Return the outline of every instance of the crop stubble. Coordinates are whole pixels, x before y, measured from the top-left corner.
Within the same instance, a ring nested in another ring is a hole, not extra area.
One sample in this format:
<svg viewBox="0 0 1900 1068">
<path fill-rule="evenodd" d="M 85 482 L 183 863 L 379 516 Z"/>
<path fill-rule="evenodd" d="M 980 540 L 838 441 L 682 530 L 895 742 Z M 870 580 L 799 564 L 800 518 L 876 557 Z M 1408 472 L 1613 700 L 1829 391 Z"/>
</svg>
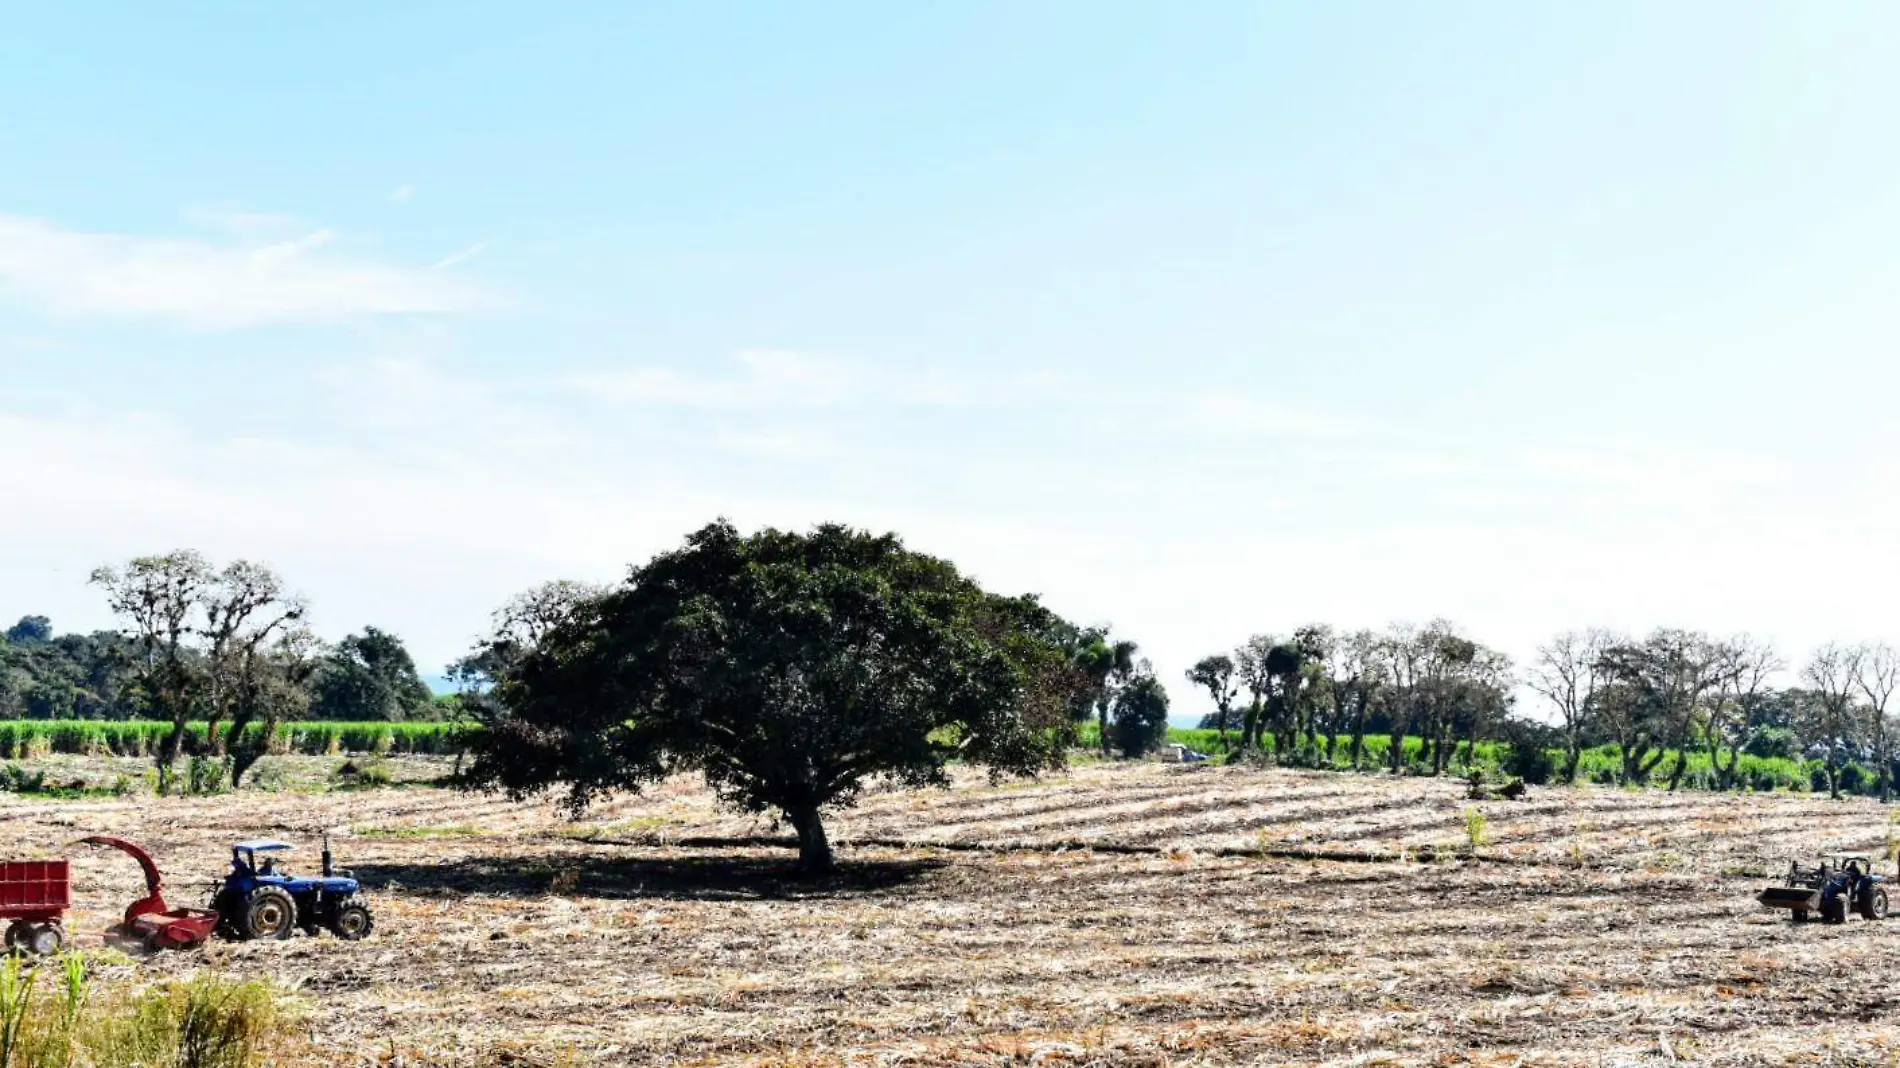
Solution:
<svg viewBox="0 0 1900 1068">
<path fill-rule="evenodd" d="M 0 800 L 0 832 L 20 850 L 61 852 L 79 833 L 119 833 L 153 845 L 183 898 L 222 868 L 231 839 L 264 833 L 297 837 L 313 866 L 321 827 L 353 828 L 336 846 L 374 893 L 380 929 L 371 941 L 228 945 L 156 958 L 144 967 L 167 973 L 208 965 L 285 980 L 303 989 L 317 1038 L 340 1063 L 1181 1064 L 1892 1064 L 1900 1057 L 1886 964 L 1900 944 L 1900 923 L 1792 926 L 1755 907 L 1752 892 L 1791 855 L 1846 848 L 1882 851 L 1889 824 L 1879 805 L 1801 797 L 1541 789 L 1522 802 L 1484 802 L 1491 842 L 1470 858 L 1457 782 L 1222 768 L 1087 766 L 1064 778 L 997 786 L 971 775 L 950 791 L 875 791 L 833 826 L 846 870 L 819 885 L 790 879 L 768 822 L 719 813 L 703 790 L 683 781 L 599 807 L 573 825 L 554 807 L 424 789 L 182 799 Z M 102 927 L 140 885 L 122 856 L 76 853 L 81 933 Z M 1361 863 L 1298 859 L 1300 853 L 1365 856 Z"/>
</svg>

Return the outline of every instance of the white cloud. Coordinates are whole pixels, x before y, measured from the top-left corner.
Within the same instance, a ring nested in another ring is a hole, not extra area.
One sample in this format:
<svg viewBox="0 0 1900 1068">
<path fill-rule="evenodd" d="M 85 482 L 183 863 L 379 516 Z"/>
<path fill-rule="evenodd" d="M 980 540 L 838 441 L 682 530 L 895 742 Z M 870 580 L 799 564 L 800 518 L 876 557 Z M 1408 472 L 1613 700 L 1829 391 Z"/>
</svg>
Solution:
<svg viewBox="0 0 1900 1068">
<path fill-rule="evenodd" d="M 394 189 L 389 195 L 389 201 L 396 203 L 403 203 L 408 201 L 413 197 L 415 189 L 412 185 L 404 184 Z"/>
<path fill-rule="evenodd" d="M 71 231 L 37 220 L 0 214 L 0 288 L 60 316 L 137 316 L 172 320 L 196 329 L 228 329 L 272 324 L 341 322 L 379 315 L 468 312 L 491 299 L 477 287 L 428 270 L 350 258 L 329 250 L 337 235 L 319 228 L 288 239 L 265 242 L 247 238 L 268 228 L 260 223 L 228 243 Z"/>
</svg>

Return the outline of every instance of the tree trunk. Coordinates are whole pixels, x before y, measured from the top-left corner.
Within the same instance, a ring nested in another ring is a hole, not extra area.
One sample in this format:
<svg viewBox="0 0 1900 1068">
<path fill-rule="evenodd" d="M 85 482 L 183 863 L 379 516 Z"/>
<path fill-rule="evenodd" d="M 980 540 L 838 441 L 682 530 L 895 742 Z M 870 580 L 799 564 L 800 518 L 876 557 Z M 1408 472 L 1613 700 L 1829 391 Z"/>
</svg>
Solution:
<svg viewBox="0 0 1900 1068">
<path fill-rule="evenodd" d="M 1102 755 L 1107 758 L 1110 754 L 1110 744 L 1108 719 L 1109 701 L 1104 699 L 1097 703 L 1097 718 L 1100 747 Z"/>
<path fill-rule="evenodd" d="M 786 811 L 797 833 L 799 842 L 799 868 L 805 875 L 822 875 L 830 873 L 834 867 L 833 854 L 824 829 L 819 811 L 814 807 Z"/>
<path fill-rule="evenodd" d="M 155 760 L 158 773 L 158 794 L 163 795 L 169 793 L 176 777 L 176 765 L 183 749 L 187 725 L 185 720 L 181 717 L 174 720 L 172 727 L 161 743 Z"/>
<path fill-rule="evenodd" d="M 1675 763 L 1668 781 L 1667 790 L 1672 793 L 1677 790 L 1686 770 L 1688 759 L 1688 747 L 1678 749 Z"/>
<path fill-rule="evenodd" d="M 1355 712 L 1350 751 L 1350 761 L 1354 770 L 1360 770 L 1364 749 L 1364 739 L 1366 722 L 1367 702 L 1362 698 Z"/>
<path fill-rule="evenodd" d="M 1575 731 L 1567 733 L 1565 749 L 1565 763 L 1562 774 L 1563 782 L 1574 785 L 1580 764 L 1581 752 L 1580 739 Z"/>
</svg>

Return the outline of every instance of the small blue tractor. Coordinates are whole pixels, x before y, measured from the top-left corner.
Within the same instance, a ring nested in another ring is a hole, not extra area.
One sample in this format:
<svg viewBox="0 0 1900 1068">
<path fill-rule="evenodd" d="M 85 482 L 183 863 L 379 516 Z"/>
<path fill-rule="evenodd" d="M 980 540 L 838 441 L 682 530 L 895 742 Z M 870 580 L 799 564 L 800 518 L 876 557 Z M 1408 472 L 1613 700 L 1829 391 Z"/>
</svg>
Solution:
<svg viewBox="0 0 1900 1068">
<path fill-rule="evenodd" d="M 1883 920 L 1889 911 L 1885 878 L 1873 873 L 1871 858 L 1864 854 L 1843 854 L 1824 858 L 1814 867 L 1805 867 L 1797 861 L 1792 863 L 1784 885 L 1764 889 L 1757 898 L 1764 906 L 1789 910 L 1793 922 L 1804 922 L 1817 913 L 1824 922 L 1845 923 L 1850 912 L 1857 912 L 1866 920 Z"/>
<path fill-rule="evenodd" d="M 273 855 L 293 848 L 289 844 L 271 839 L 235 843 L 231 871 L 216 887 L 210 907 L 220 916 L 219 929 L 228 936 L 243 939 L 286 939 L 299 927 L 311 936 L 326 928 L 343 940 L 359 940 L 373 930 L 373 916 L 360 895 L 360 883 L 349 872 L 335 869 L 326 834 L 322 856 L 322 876 L 297 876 L 280 867 Z"/>
</svg>

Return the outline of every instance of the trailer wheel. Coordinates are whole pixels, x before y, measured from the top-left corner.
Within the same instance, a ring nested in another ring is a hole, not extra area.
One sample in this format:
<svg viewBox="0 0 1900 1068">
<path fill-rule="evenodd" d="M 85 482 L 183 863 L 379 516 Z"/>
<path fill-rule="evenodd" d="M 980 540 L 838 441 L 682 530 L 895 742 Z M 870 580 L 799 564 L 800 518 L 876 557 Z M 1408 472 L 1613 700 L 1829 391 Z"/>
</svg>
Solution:
<svg viewBox="0 0 1900 1068">
<path fill-rule="evenodd" d="M 1867 920 L 1876 921 L 1884 919 L 1888 911 L 1888 900 L 1884 887 L 1872 886 L 1863 898 L 1859 910 L 1862 917 Z"/>
<path fill-rule="evenodd" d="M 65 945 L 65 934 L 62 926 L 56 923 L 35 925 L 26 937 L 26 948 L 35 955 L 45 957 L 57 954 Z"/>
<path fill-rule="evenodd" d="M 297 912 L 294 900 L 288 892 L 278 886 L 263 886 L 256 889 L 251 896 L 244 913 L 244 933 L 251 939 L 279 940 L 289 938 L 296 926 Z"/>
<path fill-rule="evenodd" d="M 30 927 L 25 921 L 16 921 L 7 928 L 5 935 L 5 946 L 8 951 L 25 951 Z"/>
</svg>

